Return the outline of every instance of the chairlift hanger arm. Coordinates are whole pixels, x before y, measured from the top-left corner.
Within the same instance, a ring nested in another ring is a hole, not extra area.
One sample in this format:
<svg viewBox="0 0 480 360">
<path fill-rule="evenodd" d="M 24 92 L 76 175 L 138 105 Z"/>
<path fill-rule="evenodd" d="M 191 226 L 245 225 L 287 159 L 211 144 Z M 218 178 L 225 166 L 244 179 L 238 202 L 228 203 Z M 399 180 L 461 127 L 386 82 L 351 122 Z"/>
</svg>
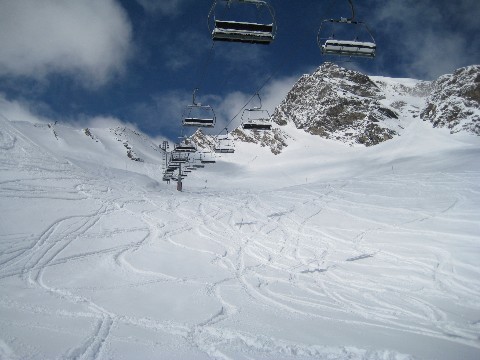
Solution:
<svg viewBox="0 0 480 360">
<path fill-rule="evenodd" d="M 351 21 L 347 19 L 327 19 L 322 21 L 317 35 L 317 42 L 320 46 L 322 43 L 322 39 L 326 39 L 322 36 L 322 31 L 325 23 L 340 23 L 356 25 L 363 26 L 370 37 L 373 43 L 375 44 L 375 40 L 372 33 L 370 29 L 365 22 L 361 21 Z"/>
<path fill-rule="evenodd" d="M 255 95 L 255 97 L 257 97 L 259 101 L 259 106 L 255 106 L 249 110 L 261 110 L 262 108 L 262 101 L 260 96 L 258 92 Z"/>
<path fill-rule="evenodd" d="M 192 101 L 194 106 L 198 106 L 197 102 L 196 101 L 196 93 L 198 89 L 199 88 L 195 88 L 193 92 L 193 99 Z"/>
<path fill-rule="evenodd" d="M 355 20 L 355 11 L 354 7 L 353 2 L 352 0 L 348 0 L 350 5 L 352 14 L 351 18 L 347 19 L 347 21 L 352 22 Z"/>
</svg>

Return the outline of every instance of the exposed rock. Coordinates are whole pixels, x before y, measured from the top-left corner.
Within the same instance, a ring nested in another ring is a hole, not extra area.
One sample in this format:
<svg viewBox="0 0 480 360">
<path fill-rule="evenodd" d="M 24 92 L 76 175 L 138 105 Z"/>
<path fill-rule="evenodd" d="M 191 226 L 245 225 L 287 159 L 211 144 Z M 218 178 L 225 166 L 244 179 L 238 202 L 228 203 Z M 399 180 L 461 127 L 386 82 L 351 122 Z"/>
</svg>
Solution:
<svg viewBox="0 0 480 360">
<path fill-rule="evenodd" d="M 292 121 L 296 127 L 314 135 L 332 139 L 337 139 L 351 145 L 356 143 L 371 146 L 392 138 L 396 134 L 394 130 L 382 124 L 383 120 L 399 119 L 394 108 L 386 108 L 380 101 L 386 97 L 382 91 L 368 76 L 355 71 L 348 70 L 331 63 L 326 63 L 321 66 L 311 75 L 302 76 L 275 111 L 272 117 L 273 121 L 281 127 Z"/>
<path fill-rule="evenodd" d="M 240 128 L 235 129 L 231 134 L 235 140 L 240 141 L 252 143 L 256 143 L 263 147 L 269 147 L 272 153 L 276 155 L 280 153 L 287 145 L 286 141 L 288 137 L 284 132 L 277 128 L 275 128 L 270 131 L 248 130 L 244 130 Z"/>
<path fill-rule="evenodd" d="M 433 83 L 432 93 L 428 96 L 426 105 L 419 116 L 425 121 L 430 121 L 434 127 L 447 127 L 453 133 L 464 130 L 480 136 L 480 65 L 473 65 L 456 70 L 453 74 L 442 76 Z"/>
</svg>

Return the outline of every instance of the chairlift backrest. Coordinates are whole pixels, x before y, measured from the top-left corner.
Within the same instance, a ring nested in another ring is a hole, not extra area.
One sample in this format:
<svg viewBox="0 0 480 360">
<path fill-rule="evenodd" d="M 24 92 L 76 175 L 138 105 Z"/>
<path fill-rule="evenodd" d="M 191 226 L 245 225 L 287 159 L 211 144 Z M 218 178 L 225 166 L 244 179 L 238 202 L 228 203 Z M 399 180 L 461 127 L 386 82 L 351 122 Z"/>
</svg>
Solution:
<svg viewBox="0 0 480 360">
<path fill-rule="evenodd" d="M 262 44 L 270 44 L 275 38 L 276 27 L 275 16 L 272 7 L 266 1 L 260 0 L 239 0 L 235 1 L 229 0 L 215 0 L 212 6 L 209 16 L 209 27 L 210 21 L 213 17 L 213 30 L 211 27 L 212 39 L 215 41 L 223 41 Z M 265 22 L 253 21 L 245 21 L 245 19 L 217 19 L 215 12 L 217 7 L 221 2 L 226 2 L 228 7 L 235 7 L 245 5 L 254 5 L 257 7 L 256 12 L 258 13 L 267 9 L 269 19 Z M 232 6 L 232 2 L 237 4 Z"/>
</svg>

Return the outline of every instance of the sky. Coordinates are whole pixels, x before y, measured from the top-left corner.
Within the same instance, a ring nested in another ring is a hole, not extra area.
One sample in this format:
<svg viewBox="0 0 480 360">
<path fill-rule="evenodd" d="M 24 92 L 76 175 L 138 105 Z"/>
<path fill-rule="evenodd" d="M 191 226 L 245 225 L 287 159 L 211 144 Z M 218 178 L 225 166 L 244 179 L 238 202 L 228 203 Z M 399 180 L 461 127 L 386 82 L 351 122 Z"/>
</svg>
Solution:
<svg viewBox="0 0 480 360">
<path fill-rule="evenodd" d="M 212 0 L 0 0 L 0 113 L 11 120 L 58 121 L 81 127 L 105 127 L 126 124 L 154 138 L 166 137 L 172 140 L 193 131 L 180 126 L 185 107 L 192 103 L 193 88 L 198 88 L 197 101 L 213 107 L 217 116 L 217 127 L 209 132 L 217 134 L 226 126 L 231 130 L 240 124 L 241 109 L 258 90 L 264 108 L 272 112 L 301 75 L 312 72 L 325 61 L 333 61 L 342 66 L 372 75 L 433 80 L 460 67 L 480 63 L 480 2 L 476 0 L 445 1 L 441 0 L 374 0 L 354 1 L 357 19 L 368 24 L 377 45 L 376 59 L 356 59 L 348 63 L 343 58 L 322 56 L 317 43 L 317 34 L 322 20 L 350 16 L 348 0 L 270 0 L 278 30 L 274 42 L 269 45 L 212 43 L 208 23 Z M 244 6 L 238 4 L 227 10 L 217 7 L 216 18 L 255 17 L 252 21 L 269 22 L 269 14 L 262 11 L 243 12 Z M 366 33 L 352 28 L 351 34 L 363 39 Z"/>
</svg>

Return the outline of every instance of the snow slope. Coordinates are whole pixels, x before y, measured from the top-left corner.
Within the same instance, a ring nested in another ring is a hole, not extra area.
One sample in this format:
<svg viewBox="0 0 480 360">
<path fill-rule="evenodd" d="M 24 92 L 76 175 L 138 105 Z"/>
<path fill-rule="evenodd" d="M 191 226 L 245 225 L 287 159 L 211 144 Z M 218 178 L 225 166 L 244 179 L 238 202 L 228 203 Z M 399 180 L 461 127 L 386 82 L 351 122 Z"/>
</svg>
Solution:
<svg viewBox="0 0 480 360">
<path fill-rule="evenodd" d="M 184 193 L 176 192 L 174 186 L 161 183 L 161 154 L 136 135 L 124 130 L 117 141 L 110 130 L 91 129 L 98 142 L 78 130 L 57 126 L 57 139 L 50 128 L 0 119 L 0 359 L 478 359 L 480 355 L 480 138 L 464 134 L 453 134 L 421 121 L 407 122 L 401 136 L 371 148 L 353 148 L 291 129 L 287 130 L 296 139 L 278 156 L 253 144 L 239 143 L 235 154 L 219 157 L 217 163 L 193 173 L 185 180 Z M 144 162 L 132 161 L 126 157 L 125 141 Z"/>
</svg>

